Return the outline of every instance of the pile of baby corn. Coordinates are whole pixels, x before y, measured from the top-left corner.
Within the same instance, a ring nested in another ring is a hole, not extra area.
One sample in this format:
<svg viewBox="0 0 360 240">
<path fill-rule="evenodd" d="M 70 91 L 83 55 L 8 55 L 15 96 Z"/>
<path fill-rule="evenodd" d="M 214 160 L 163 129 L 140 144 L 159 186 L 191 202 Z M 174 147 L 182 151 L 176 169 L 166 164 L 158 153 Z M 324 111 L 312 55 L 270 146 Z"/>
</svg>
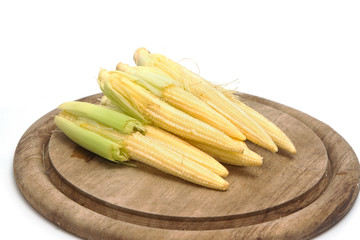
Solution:
<svg viewBox="0 0 360 240">
<path fill-rule="evenodd" d="M 122 63 L 117 64 L 116 69 L 109 71 L 102 68 L 98 75 L 98 83 L 104 95 L 99 104 L 93 104 L 77 101 L 63 103 L 59 107 L 60 113 L 55 116 L 54 122 L 68 137 L 81 146 L 94 153 L 113 162 L 126 163 L 131 159 L 141 162 L 164 172 L 205 187 L 221 190 L 227 190 L 230 184 L 223 179 L 230 173 L 221 163 L 242 166 L 261 166 L 263 161 L 262 157 L 247 147 L 245 140 L 252 142 L 275 153 L 279 147 L 293 154 L 297 151 L 290 139 L 273 123 L 256 111 L 243 103 L 229 91 L 211 83 L 161 54 L 153 54 L 143 47 L 135 50 L 134 59 L 136 66 L 132 66 Z"/>
</svg>

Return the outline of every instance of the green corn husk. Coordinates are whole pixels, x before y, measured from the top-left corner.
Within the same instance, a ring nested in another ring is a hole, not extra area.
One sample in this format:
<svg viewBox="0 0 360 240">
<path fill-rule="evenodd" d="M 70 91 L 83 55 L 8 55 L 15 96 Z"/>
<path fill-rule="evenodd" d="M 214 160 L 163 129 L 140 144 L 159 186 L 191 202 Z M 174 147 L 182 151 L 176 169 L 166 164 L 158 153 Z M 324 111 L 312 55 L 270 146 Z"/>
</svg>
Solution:
<svg viewBox="0 0 360 240">
<path fill-rule="evenodd" d="M 151 92 L 157 96 L 161 96 L 163 89 L 171 85 L 175 85 L 180 87 L 180 84 L 164 72 L 150 67 L 144 66 L 130 66 L 127 64 L 119 63 L 116 68 L 117 70 L 125 73 L 130 75 L 135 82 Z"/>
<path fill-rule="evenodd" d="M 119 112 L 103 106 L 82 102 L 73 101 L 64 103 L 59 106 L 61 112 L 55 116 L 54 121 L 58 128 L 63 131 L 65 135 L 79 145 L 92 152 L 104 158 L 114 162 L 122 163 L 129 160 L 129 157 L 125 149 L 123 142 L 126 136 L 136 131 L 144 132 L 143 125 L 137 120 Z"/>
<path fill-rule="evenodd" d="M 82 127 L 68 119 L 59 115 L 54 118 L 55 123 L 64 133 L 68 137 L 73 141 L 84 148 L 104 158 L 114 162 L 123 162 L 128 160 L 127 154 L 123 151 L 123 147 L 119 144 L 90 131 Z"/>
<path fill-rule="evenodd" d="M 102 91 L 109 99 L 113 104 L 122 109 L 122 110 L 125 114 L 138 120 L 142 123 L 147 123 L 147 121 L 144 117 L 137 109 L 133 107 L 131 103 L 120 94 L 112 88 L 108 81 L 110 81 L 110 79 L 106 77 L 112 73 L 101 69 L 98 76 L 98 83 Z"/>
<path fill-rule="evenodd" d="M 61 104 L 58 108 L 66 112 L 79 117 L 89 118 L 96 121 L 113 128 L 123 133 L 128 134 L 132 133 L 134 130 L 138 130 L 143 131 L 141 123 L 137 120 L 124 114 L 120 114 L 117 112 L 99 105 L 95 105 L 90 103 L 74 101 Z"/>
<path fill-rule="evenodd" d="M 122 109 L 113 104 L 108 97 L 104 95 L 105 96 L 103 96 L 99 99 L 100 101 L 100 105 L 115 111 L 117 111 L 121 113 L 125 114 Z"/>
</svg>

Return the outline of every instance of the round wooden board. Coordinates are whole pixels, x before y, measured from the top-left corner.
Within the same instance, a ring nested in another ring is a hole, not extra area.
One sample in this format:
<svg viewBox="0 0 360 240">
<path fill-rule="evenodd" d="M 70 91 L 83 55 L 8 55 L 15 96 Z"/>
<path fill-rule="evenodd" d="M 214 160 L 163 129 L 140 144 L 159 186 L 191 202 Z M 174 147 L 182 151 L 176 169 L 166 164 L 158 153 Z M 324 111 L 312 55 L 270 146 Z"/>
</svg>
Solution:
<svg viewBox="0 0 360 240">
<path fill-rule="evenodd" d="M 225 192 L 208 189 L 187 182 L 138 163 L 136 168 L 117 164 L 107 161 L 77 146 L 54 126 L 53 117 L 58 111 L 53 110 L 38 120 L 25 132 L 16 149 L 14 160 L 14 171 L 17 185 L 28 202 L 45 217 L 64 229 L 78 236 L 89 239 L 305 239 L 316 235 L 335 224 L 349 211 L 359 193 L 360 168 L 356 155 L 346 141 L 327 125 L 299 111 L 265 99 L 244 94 L 238 94 L 242 100 L 266 116 L 284 130 L 294 142 L 298 151 L 294 156 L 280 150 L 276 155 L 249 143 L 249 147 L 264 157 L 264 164 L 260 167 L 238 167 L 226 165 L 230 173 L 227 179 L 231 187 Z M 100 94 L 81 99 L 82 101 L 97 102 Z"/>
</svg>

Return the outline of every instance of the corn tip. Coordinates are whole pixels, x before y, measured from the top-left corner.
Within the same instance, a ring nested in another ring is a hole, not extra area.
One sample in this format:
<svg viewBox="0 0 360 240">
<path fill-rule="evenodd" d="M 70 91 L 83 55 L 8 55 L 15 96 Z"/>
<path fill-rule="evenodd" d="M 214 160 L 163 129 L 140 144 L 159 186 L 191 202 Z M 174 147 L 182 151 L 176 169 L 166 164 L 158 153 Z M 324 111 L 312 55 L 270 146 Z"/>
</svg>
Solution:
<svg viewBox="0 0 360 240">
<path fill-rule="evenodd" d="M 229 183 L 228 182 L 224 180 L 225 182 L 223 188 L 221 190 L 225 191 L 226 190 L 229 188 Z"/>
<path fill-rule="evenodd" d="M 133 56 L 133 58 L 136 64 L 138 64 L 139 60 L 140 60 L 140 56 L 143 54 L 150 54 L 150 51 L 143 47 L 139 48 L 135 51 L 135 52 Z"/>
<path fill-rule="evenodd" d="M 291 153 L 294 154 L 297 152 L 297 151 L 294 145 L 293 144 L 289 144 L 289 146 L 284 150 L 286 150 Z"/>
<path fill-rule="evenodd" d="M 225 167 L 221 170 L 223 170 L 220 174 L 219 172 L 219 176 L 222 177 L 227 177 L 229 174 L 229 172 Z"/>
</svg>

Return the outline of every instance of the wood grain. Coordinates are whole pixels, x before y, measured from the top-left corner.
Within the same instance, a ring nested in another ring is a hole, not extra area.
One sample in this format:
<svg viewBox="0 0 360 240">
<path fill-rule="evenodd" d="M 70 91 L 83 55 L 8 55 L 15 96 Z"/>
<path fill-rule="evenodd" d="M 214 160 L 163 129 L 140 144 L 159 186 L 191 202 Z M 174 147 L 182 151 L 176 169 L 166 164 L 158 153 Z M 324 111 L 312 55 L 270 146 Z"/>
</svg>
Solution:
<svg viewBox="0 0 360 240">
<path fill-rule="evenodd" d="M 241 99 L 268 117 L 287 133 L 294 142 L 298 150 L 297 154 L 293 155 L 280 151 L 276 155 L 249 143 L 250 148 L 264 156 L 264 165 L 260 167 L 242 167 L 226 166 L 231 174 L 227 178 L 230 184 L 229 191 L 223 192 L 203 188 L 163 173 L 141 164 L 135 168 L 112 163 L 92 154 L 76 145 L 56 129 L 52 120 L 56 110 L 50 112 L 35 123 L 25 132 L 18 145 L 14 160 L 14 172 L 18 186 L 26 199 L 38 211 L 51 221 L 68 231 L 84 238 L 93 239 L 287 239 L 300 239 L 309 238 L 323 231 L 336 223 L 349 211 L 358 194 L 358 186 L 360 173 L 358 160 L 348 143 L 327 125 L 301 112 L 268 100 L 245 94 L 240 94 Z M 93 95 L 82 100 L 95 102 L 99 95 Z"/>
</svg>

